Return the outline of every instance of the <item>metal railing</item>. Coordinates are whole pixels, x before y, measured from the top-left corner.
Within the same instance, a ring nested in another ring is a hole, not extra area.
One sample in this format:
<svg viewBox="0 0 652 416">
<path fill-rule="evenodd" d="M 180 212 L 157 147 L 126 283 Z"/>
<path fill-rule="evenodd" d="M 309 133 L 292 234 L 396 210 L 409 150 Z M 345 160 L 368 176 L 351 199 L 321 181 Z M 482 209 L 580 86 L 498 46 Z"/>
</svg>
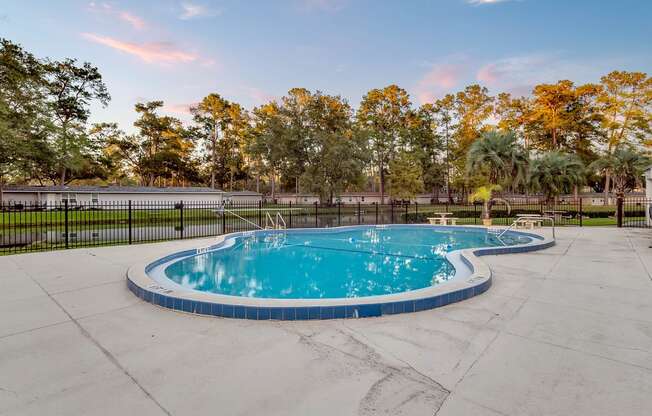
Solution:
<svg viewBox="0 0 652 416">
<path fill-rule="evenodd" d="M 69 204 L 66 200 L 60 203 L 12 203 L 0 205 L 0 254 L 122 244 L 132 244 L 179 239 L 215 236 L 225 233 L 263 229 L 267 215 L 276 216 L 272 222 L 291 228 L 329 227 L 364 224 L 387 224 L 426 223 L 435 212 L 451 212 L 460 225 L 482 225 L 480 204 L 409 204 L 399 203 L 379 204 L 341 203 L 328 205 L 314 204 L 305 205 L 291 203 L 269 204 L 258 201 L 232 203 L 184 201 L 172 202 L 132 201 Z M 614 215 L 615 207 L 595 207 L 583 208 L 581 202 L 573 204 L 555 204 L 510 202 L 511 210 L 502 205 L 493 205 L 491 214 L 495 226 L 509 226 L 519 214 L 537 214 L 555 217 L 555 226 L 581 226 L 593 220 L 607 220 Z"/>
</svg>

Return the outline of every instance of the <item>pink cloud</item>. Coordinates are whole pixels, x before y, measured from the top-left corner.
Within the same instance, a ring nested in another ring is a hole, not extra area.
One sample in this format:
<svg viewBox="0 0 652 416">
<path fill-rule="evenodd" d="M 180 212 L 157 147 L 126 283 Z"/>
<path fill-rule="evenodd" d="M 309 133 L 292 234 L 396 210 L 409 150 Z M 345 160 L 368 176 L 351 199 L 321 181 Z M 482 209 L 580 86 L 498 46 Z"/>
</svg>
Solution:
<svg viewBox="0 0 652 416">
<path fill-rule="evenodd" d="M 93 12 L 100 13 L 111 16 L 115 17 L 127 23 L 137 30 L 143 30 L 146 26 L 145 20 L 127 11 L 115 9 L 111 4 L 103 2 L 103 3 L 90 2 L 88 5 L 88 9 Z"/>
<path fill-rule="evenodd" d="M 134 56 L 146 62 L 151 63 L 171 64 L 174 63 L 188 63 L 196 61 L 200 58 L 197 54 L 179 49 L 169 42 L 135 43 L 122 41 L 111 37 L 98 35 L 91 33 L 82 33 L 83 37 L 91 41 L 111 48 Z"/>
<path fill-rule="evenodd" d="M 195 107 L 200 103 L 192 103 L 188 104 L 165 104 L 162 109 L 163 112 L 187 116 L 191 114 L 191 110 L 190 112 L 191 107 Z"/>
<path fill-rule="evenodd" d="M 476 79 L 487 84 L 493 84 L 501 78 L 502 74 L 498 70 L 496 64 L 492 63 L 485 65 L 479 69 L 476 75 Z"/>
<path fill-rule="evenodd" d="M 257 104 L 265 104 L 276 99 L 276 97 L 258 88 L 252 87 L 247 87 L 247 91 L 249 95 L 254 101 Z"/>
<path fill-rule="evenodd" d="M 461 66 L 457 64 L 438 64 L 432 66 L 430 70 L 418 81 L 416 88 L 417 99 L 422 103 L 432 102 L 436 94 L 441 94 L 455 87 L 460 79 L 460 74 L 462 70 Z"/>
<path fill-rule="evenodd" d="M 125 11 L 123 11 L 118 14 L 119 18 L 128 23 L 133 27 L 136 29 L 140 30 L 144 29 L 146 25 L 144 20 L 137 16 Z"/>
</svg>

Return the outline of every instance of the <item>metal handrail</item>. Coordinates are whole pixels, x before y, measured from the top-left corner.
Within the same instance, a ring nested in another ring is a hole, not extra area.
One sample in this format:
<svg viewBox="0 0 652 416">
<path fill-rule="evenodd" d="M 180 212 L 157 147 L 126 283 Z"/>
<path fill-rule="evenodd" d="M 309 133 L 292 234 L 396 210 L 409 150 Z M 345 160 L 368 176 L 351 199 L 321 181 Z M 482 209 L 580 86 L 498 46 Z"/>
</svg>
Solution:
<svg viewBox="0 0 652 416">
<path fill-rule="evenodd" d="M 276 229 L 276 225 L 274 221 L 274 220 L 269 213 L 270 212 L 266 212 L 265 229 Z M 272 226 L 271 227 L 269 226 L 270 222 Z"/>
<path fill-rule="evenodd" d="M 548 216 L 540 216 L 538 217 L 528 217 L 531 219 L 541 220 L 543 221 L 547 220 L 551 221 L 552 229 L 552 233 L 553 239 L 556 239 L 555 230 L 555 222 L 554 217 Z M 512 224 L 507 228 L 497 235 L 498 238 L 502 237 L 504 234 L 513 228 L 520 222 L 520 218 L 515 220 L 514 220 Z"/>
<path fill-rule="evenodd" d="M 257 224 L 239 215 L 234 212 L 223 207 L 221 207 L 222 214 L 223 216 L 225 211 L 244 221 L 249 224 L 250 224 L 259 229 L 263 230 L 264 228 Z"/>
<path fill-rule="evenodd" d="M 280 212 L 277 212 L 276 217 L 276 225 L 279 226 L 281 222 L 283 225 L 283 229 L 287 229 L 287 225 L 285 221 Z"/>
</svg>

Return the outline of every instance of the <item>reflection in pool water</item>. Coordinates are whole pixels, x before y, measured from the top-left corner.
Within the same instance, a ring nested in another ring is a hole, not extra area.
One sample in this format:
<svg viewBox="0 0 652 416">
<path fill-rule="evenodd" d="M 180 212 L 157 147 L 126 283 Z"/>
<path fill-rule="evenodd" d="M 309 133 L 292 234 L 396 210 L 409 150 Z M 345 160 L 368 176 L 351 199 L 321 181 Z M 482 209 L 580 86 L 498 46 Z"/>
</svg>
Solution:
<svg viewBox="0 0 652 416">
<path fill-rule="evenodd" d="M 185 288 L 227 295 L 266 298 L 347 298 L 390 294 L 423 288 L 449 280 L 454 274 L 454 267 L 444 258 L 446 252 L 466 248 L 529 243 L 530 238 L 518 235 L 507 235 L 501 241 L 484 229 L 435 229 L 428 227 L 391 226 L 387 227 L 370 227 L 340 230 L 265 232 L 235 238 L 234 244 L 230 247 L 182 259 L 169 265 L 165 270 L 166 277 Z"/>
</svg>

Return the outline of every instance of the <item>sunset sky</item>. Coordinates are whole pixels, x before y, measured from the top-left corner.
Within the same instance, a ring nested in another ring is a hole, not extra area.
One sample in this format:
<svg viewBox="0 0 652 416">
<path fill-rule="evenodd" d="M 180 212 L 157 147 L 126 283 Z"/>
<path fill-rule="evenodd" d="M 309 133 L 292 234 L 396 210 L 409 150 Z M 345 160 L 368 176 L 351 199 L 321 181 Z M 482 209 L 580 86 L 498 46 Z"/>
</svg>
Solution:
<svg viewBox="0 0 652 416">
<path fill-rule="evenodd" d="M 188 106 L 214 91 L 249 108 L 284 94 L 291 87 L 301 87 L 344 96 L 355 108 L 366 90 L 395 83 L 409 91 L 416 105 L 478 81 L 492 90 L 527 94 L 533 84 L 567 78 L 577 82 L 598 81 L 600 76 L 614 69 L 652 72 L 652 2 L 628 0 L 442 0 L 418 1 L 330 0 L 242 1 L 174 0 L 143 1 L 3 0 L 0 4 L 0 34 L 41 57 L 57 59 L 72 57 L 98 65 L 113 98 L 107 109 L 94 109 L 93 121 L 118 121 L 128 132 L 135 117 L 132 105 L 141 100 L 164 99 L 167 113 L 186 119 Z"/>
</svg>

